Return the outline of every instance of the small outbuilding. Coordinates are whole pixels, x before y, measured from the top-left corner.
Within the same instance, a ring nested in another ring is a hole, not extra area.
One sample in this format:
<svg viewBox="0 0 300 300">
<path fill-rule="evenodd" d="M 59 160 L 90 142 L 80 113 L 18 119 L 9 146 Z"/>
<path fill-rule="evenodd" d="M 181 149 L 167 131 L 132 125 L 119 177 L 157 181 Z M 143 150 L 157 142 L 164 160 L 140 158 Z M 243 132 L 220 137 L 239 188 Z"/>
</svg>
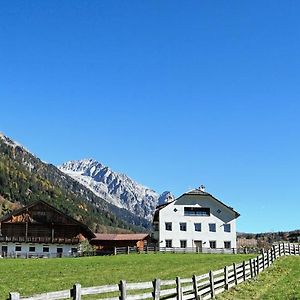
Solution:
<svg viewBox="0 0 300 300">
<path fill-rule="evenodd" d="M 100 253 L 102 252 L 104 253 L 108 253 L 113 252 L 115 247 L 134 247 L 138 250 L 143 250 L 145 246 L 146 246 L 149 239 L 149 235 L 147 233 L 127 234 L 101 234 L 95 233 L 96 237 L 90 240 L 90 244 L 96 247 L 96 251 Z"/>
</svg>

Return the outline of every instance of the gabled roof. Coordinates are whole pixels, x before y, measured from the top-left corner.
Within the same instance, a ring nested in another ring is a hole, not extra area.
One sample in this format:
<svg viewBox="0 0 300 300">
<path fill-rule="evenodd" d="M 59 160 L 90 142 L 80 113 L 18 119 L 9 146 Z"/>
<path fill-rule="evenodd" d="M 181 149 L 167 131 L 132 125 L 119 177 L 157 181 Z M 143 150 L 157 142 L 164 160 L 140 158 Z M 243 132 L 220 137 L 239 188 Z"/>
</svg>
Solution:
<svg viewBox="0 0 300 300">
<path fill-rule="evenodd" d="M 176 202 L 184 196 L 187 195 L 203 196 L 212 198 L 214 200 L 224 206 L 230 210 L 234 213 L 236 218 L 240 216 L 240 214 L 231 207 L 227 205 L 221 201 L 216 198 L 212 195 L 200 189 L 194 189 L 185 193 L 175 200 L 175 202 Z"/>
<path fill-rule="evenodd" d="M 137 241 L 146 239 L 149 235 L 145 233 L 131 234 L 100 234 L 96 233 L 95 235 L 96 237 L 91 240 L 94 241 L 96 240 L 99 241 Z"/>
<path fill-rule="evenodd" d="M 173 201 L 169 202 L 170 203 L 165 203 L 159 206 L 157 206 L 154 214 L 153 221 L 158 221 L 159 215 L 159 211 L 170 204 L 175 202 L 176 205 L 176 202 L 186 195 L 198 196 L 202 196 L 209 197 L 227 208 L 233 212 L 236 218 L 240 216 L 240 214 L 231 207 L 226 205 L 226 204 L 216 198 L 210 194 L 200 189 L 194 189 L 192 190 L 187 192 L 183 194 L 179 197 Z"/>
<path fill-rule="evenodd" d="M 158 221 L 159 219 L 159 211 L 168 205 L 174 202 L 176 200 L 173 200 L 173 201 L 162 204 L 156 207 L 156 209 L 153 217 L 153 221 Z"/>
<path fill-rule="evenodd" d="M 20 215 L 21 213 L 26 212 L 35 206 L 41 204 L 48 207 L 50 209 L 58 214 L 62 215 L 68 220 L 72 223 L 73 223 L 80 226 L 83 232 L 82 232 L 84 236 L 90 239 L 91 238 L 95 237 L 95 235 L 88 226 L 67 215 L 61 211 L 57 209 L 57 208 L 42 200 L 38 200 L 38 201 L 33 202 L 21 208 L 15 210 L 8 214 L 3 216 L 0 218 L 0 222 L 4 222 L 9 220 L 14 216 Z"/>
</svg>

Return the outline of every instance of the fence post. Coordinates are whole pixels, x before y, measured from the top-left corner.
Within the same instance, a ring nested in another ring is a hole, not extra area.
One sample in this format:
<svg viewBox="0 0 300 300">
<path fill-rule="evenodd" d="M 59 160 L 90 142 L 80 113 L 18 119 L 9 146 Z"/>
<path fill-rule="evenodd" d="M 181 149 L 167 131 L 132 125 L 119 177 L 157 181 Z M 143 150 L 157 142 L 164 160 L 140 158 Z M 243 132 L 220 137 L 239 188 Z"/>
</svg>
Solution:
<svg viewBox="0 0 300 300">
<path fill-rule="evenodd" d="M 243 281 L 246 281 L 246 263 L 247 262 L 243 261 Z"/>
<path fill-rule="evenodd" d="M 180 277 L 176 277 L 176 286 L 177 298 L 175 299 L 180 300 L 182 300 L 183 297 L 181 296 L 183 296 L 181 284 Z"/>
<path fill-rule="evenodd" d="M 81 298 L 81 284 L 80 284 L 76 283 L 78 284 L 73 285 L 73 289 L 71 291 L 71 295 L 73 300 L 80 300 Z"/>
<path fill-rule="evenodd" d="M 214 278 L 213 271 L 210 271 L 209 274 L 210 283 L 211 297 L 212 298 L 214 299 L 215 297 L 215 291 L 214 282 Z"/>
<path fill-rule="evenodd" d="M 293 244 L 293 251 L 295 256 L 296 254 L 296 247 L 295 246 L 297 245 Z"/>
<path fill-rule="evenodd" d="M 289 242 L 288 246 L 289 248 L 289 255 L 291 255 L 291 244 Z"/>
<path fill-rule="evenodd" d="M 262 267 L 264 271 L 265 268 L 265 254 L 264 247 L 261 251 L 262 259 Z"/>
<path fill-rule="evenodd" d="M 9 300 L 19 300 L 20 298 L 20 294 L 17 292 L 10 292 L 9 296 Z"/>
<path fill-rule="evenodd" d="M 130 252 L 130 248 L 131 247 L 127 246 L 127 254 L 131 253 Z"/>
<path fill-rule="evenodd" d="M 120 300 L 125 300 L 126 298 L 126 282 L 125 280 L 121 280 L 119 284 L 120 296 Z"/>
<path fill-rule="evenodd" d="M 276 246 L 274 244 L 273 249 L 274 247 L 274 255 L 275 261 L 277 259 L 276 250 Z"/>
<path fill-rule="evenodd" d="M 236 265 L 237 264 L 233 263 L 234 277 L 235 286 L 236 284 L 237 286 L 237 274 Z"/>
<path fill-rule="evenodd" d="M 114 247 L 114 255 L 117 255 L 117 249 L 118 248 Z"/>
<path fill-rule="evenodd" d="M 252 261 L 253 265 L 253 274 L 255 278 L 257 274 L 257 272 L 256 260 L 254 257 Z"/>
<path fill-rule="evenodd" d="M 270 250 L 267 250 L 267 265 L 269 268 L 270 264 Z"/>
<path fill-rule="evenodd" d="M 300 244 L 298 244 L 298 255 L 300 255 Z"/>
<path fill-rule="evenodd" d="M 154 287 L 153 291 L 152 296 L 153 294 L 153 300 L 159 300 L 160 296 L 160 279 L 155 279 L 152 283 L 153 285 L 153 289 Z"/>
<path fill-rule="evenodd" d="M 198 300 L 202 299 L 201 298 L 201 296 L 198 292 L 198 287 L 196 274 L 195 276 L 194 274 L 192 278 L 194 290 L 195 299 Z"/>
<path fill-rule="evenodd" d="M 226 265 L 224 268 L 224 276 L 225 290 L 228 290 L 229 289 L 228 274 L 228 268 Z"/>
<path fill-rule="evenodd" d="M 270 254 L 271 262 L 272 264 L 274 260 L 273 251 L 274 250 L 273 247 L 270 249 Z"/>
<path fill-rule="evenodd" d="M 252 259 L 249 259 L 250 273 L 252 279 L 253 277 L 253 272 L 252 263 Z"/>
<path fill-rule="evenodd" d="M 257 273 L 258 275 L 260 271 L 260 267 L 259 254 L 256 259 L 257 263 Z"/>
</svg>

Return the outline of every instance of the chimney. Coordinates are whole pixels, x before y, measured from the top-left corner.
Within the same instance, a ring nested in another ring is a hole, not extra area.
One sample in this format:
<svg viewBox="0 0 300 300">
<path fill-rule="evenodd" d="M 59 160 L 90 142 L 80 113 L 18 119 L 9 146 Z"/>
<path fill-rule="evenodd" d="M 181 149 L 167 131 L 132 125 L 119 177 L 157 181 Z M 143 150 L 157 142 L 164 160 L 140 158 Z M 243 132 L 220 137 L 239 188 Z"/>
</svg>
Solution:
<svg viewBox="0 0 300 300">
<path fill-rule="evenodd" d="M 200 191 L 205 192 L 205 186 L 203 185 L 202 184 L 199 188 Z"/>
</svg>

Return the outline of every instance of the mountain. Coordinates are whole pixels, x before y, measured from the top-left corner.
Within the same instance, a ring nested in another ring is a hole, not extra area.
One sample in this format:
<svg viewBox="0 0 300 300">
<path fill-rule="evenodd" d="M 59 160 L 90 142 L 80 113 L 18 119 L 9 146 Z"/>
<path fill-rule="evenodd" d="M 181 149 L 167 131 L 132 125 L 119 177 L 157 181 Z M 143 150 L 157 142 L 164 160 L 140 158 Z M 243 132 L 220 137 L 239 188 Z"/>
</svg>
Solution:
<svg viewBox="0 0 300 300">
<path fill-rule="evenodd" d="M 165 192 L 161 195 L 154 191 L 136 182 L 126 175 L 115 172 L 103 164 L 92 159 L 82 159 L 84 160 L 70 161 L 65 163 L 58 167 L 63 172 L 87 187 L 96 195 L 104 199 L 108 202 L 118 207 L 123 208 L 141 217 L 151 221 L 156 207 L 159 202 L 164 202 L 167 197 L 171 197 L 170 192 Z"/>
<path fill-rule="evenodd" d="M 127 210 L 109 203 L 102 198 L 96 195 L 89 189 L 61 171 L 53 165 L 45 163 L 31 153 L 22 146 L 11 139 L 0 133 L 0 204 L 1 206 L 0 213 L 3 214 L 8 212 L 15 207 L 28 204 L 30 202 L 40 199 L 48 202 L 78 220 L 83 222 L 93 230 L 105 232 L 119 230 L 118 228 L 134 231 L 144 230 L 150 226 L 150 222 L 132 213 Z"/>
</svg>

